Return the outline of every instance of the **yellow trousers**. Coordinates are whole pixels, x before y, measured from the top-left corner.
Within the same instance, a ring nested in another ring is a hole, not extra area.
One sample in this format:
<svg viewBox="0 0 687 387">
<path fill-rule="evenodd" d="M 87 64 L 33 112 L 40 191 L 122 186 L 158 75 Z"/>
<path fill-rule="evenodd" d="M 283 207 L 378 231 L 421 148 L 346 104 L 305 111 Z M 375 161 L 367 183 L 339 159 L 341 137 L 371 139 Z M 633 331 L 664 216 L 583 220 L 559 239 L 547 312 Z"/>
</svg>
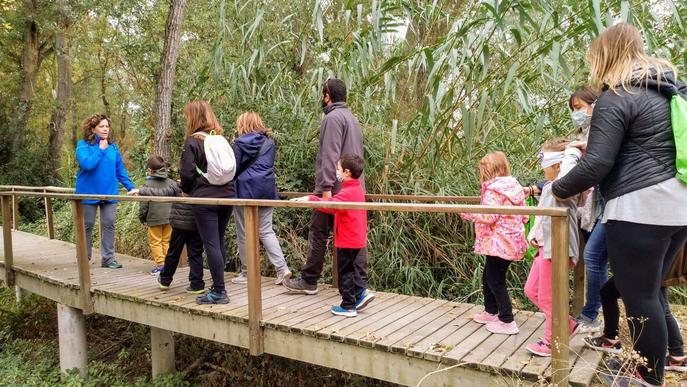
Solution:
<svg viewBox="0 0 687 387">
<path fill-rule="evenodd" d="M 171 224 L 163 224 L 165 225 L 149 226 L 148 229 L 148 234 L 150 247 L 152 256 L 157 267 L 164 265 L 165 259 L 169 246 L 172 230 Z"/>
</svg>

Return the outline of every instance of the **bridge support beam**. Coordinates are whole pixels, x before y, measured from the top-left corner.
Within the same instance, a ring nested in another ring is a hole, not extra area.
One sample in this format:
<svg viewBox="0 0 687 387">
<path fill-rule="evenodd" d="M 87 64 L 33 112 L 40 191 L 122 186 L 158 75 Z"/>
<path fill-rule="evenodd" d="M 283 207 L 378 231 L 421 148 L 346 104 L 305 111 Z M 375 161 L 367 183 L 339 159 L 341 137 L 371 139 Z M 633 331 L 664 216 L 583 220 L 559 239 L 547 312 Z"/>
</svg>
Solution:
<svg viewBox="0 0 687 387">
<path fill-rule="evenodd" d="M 57 303 L 57 312 L 59 337 L 60 369 L 64 373 L 76 368 L 82 377 L 86 379 L 88 372 L 87 346 L 85 322 L 84 316 L 81 310 Z"/>
<path fill-rule="evenodd" d="M 166 373 L 171 373 L 175 371 L 175 352 L 173 336 L 171 331 L 166 330 L 154 327 L 151 327 L 152 374 L 153 378 Z"/>
</svg>

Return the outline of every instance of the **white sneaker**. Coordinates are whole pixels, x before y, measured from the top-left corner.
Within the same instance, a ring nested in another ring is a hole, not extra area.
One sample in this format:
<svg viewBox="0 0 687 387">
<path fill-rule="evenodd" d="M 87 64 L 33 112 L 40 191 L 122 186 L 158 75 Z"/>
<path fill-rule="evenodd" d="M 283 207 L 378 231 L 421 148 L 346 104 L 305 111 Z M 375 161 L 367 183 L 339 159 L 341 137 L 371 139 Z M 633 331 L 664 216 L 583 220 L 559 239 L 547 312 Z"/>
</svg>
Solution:
<svg viewBox="0 0 687 387">
<path fill-rule="evenodd" d="M 248 280 L 247 275 L 244 273 L 240 273 L 240 275 L 232 279 L 231 280 L 232 283 L 237 284 L 247 284 Z"/>
<path fill-rule="evenodd" d="M 283 271 L 283 272 L 278 274 L 276 281 L 275 279 L 275 284 L 277 285 L 281 285 L 284 281 L 285 280 L 290 279 L 292 275 L 292 273 L 288 268 Z"/>
</svg>

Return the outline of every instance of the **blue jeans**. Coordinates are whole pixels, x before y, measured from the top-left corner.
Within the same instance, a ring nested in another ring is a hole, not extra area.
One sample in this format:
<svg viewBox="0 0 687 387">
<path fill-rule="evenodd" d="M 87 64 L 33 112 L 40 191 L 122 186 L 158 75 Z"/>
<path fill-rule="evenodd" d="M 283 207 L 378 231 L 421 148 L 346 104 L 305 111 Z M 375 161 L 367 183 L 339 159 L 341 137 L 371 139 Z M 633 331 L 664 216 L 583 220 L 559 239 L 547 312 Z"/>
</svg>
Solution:
<svg viewBox="0 0 687 387">
<path fill-rule="evenodd" d="M 582 315 L 592 320 L 597 318 L 601 304 L 600 289 L 605 284 L 608 279 L 608 260 L 605 225 L 599 221 L 595 225 L 586 243 L 584 251 L 584 260 L 587 279 L 587 287 L 586 302 L 581 312 Z"/>
</svg>

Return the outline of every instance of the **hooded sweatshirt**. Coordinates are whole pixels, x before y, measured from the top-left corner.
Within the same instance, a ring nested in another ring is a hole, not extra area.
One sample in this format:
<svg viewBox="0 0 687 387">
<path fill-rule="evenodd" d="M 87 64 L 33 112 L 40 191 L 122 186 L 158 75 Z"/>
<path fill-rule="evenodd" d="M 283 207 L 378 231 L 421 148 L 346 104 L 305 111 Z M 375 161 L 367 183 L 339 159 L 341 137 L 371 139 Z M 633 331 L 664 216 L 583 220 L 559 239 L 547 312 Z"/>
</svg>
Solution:
<svg viewBox="0 0 687 387">
<path fill-rule="evenodd" d="M 528 216 L 516 215 L 484 214 L 460 214 L 463 219 L 475 222 L 475 242 L 474 253 L 498 257 L 507 260 L 516 261 L 522 259 L 527 249 L 527 243 L 525 237 L 524 223 L 528 220 Z M 482 184 L 481 195 L 481 204 L 491 206 L 525 206 L 525 194 L 519 182 L 512 176 L 503 177 L 497 177 Z"/>
<path fill-rule="evenodd" d="M 274 165 L 276 153 L 276 147 L 274 141 L 263 133 L 247 133 L 237 138 L 233 146 L 234 153 L 236 160 L 237 170 L 236 185 L 236 197 L 248 199 L 261 199 L 274 200 L 279 199 L 276 187 L 276 176 L 274 170 Z"/>
<path fill-rule="evenodd" d="M 139 220 L 149 226 L 156 226 L 170 223 L 170 214 L 172 203 L 144 202 L 140 202 L 139 211 Z M 178 185 L 174 180 L 168 178 L 168 172 L 166 168 L 161 168 L 146 178 L 146 182 L 144 186 L 154 189 L 162 189 L 170 187 L 174 187 Z"/>
</svg>

